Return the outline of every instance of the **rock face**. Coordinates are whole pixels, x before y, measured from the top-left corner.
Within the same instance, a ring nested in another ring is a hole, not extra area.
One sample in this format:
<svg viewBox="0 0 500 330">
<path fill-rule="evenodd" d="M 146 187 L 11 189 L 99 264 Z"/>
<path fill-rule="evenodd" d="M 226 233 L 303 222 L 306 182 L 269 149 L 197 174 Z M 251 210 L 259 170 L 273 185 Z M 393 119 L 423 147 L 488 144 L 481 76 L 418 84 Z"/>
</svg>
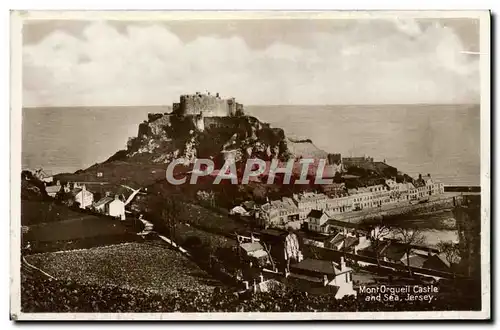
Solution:
<svg viewBox="0 0 500 330">
<path fill-rule="evenodd" d="M 244 161 L 249 158 L 259 158 L 266 161 L 274 159 L 285 161 L 295 158 L 304 158 L 327 159 L 327 153 L 319 149 L 309 140 L 300 141 L 288 139 L 282 129 L 270 127 L 267 123 L 260 122 L 257 118 L 245 115 L 243 105 L 236 102 L 234 98 L 222 99 L 217 95 L 198 94 L 192 95 L 184 95 L 180 97 L 180 103 L 174 103 L 172 113 L 152 113 L 148 115 L 148 119 L 139 125 L 137 136 L 129 139 L 126 150 L 119 151 L 107 161 L 110 162 L 115 160 L 151 164 L 167 163 L 177 158 L 183 158 L 186 165 L 194 162 L 196 158 L 210 158 L 218 165 L 222 165 L 226 159 L 231 159 L 237 162 Z"/>
<path fill-rule="evenodd" d="M 137 137 L 129 139 L 126 152 L 121 152 L 119 159 L 142 162 L 165 163 L 175 158 L 185 158 L 187 163 L 191 163 L 197 158 L 210 158 L 217 162 L 232 157 L 237 161 L 247 158 L 258 157 L 264 160 L 276 159 L 287 160 L 295 155 L 289 152 L 288 142 L 283 130 L 278 128 L 271 128 L 268 124 L 260 122 L 257 118 L 249 116 L 227 117 L 203 117 L 203 130 L 197 122 L 201 119 L 196 115 L 190 116 L 180 116 L 173 114 L 150 114 L 147 121 L 140 124 Z M 111 158 L 116 161 L 116 156 Z"/>
</svg>

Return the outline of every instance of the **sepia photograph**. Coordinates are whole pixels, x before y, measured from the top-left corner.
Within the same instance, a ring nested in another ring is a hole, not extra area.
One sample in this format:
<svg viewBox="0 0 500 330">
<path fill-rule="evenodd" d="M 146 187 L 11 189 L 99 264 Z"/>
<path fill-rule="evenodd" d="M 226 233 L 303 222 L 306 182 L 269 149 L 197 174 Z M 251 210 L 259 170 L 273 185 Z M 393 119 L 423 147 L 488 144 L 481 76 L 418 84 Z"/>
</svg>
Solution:
<svg viewBox="0 0 500 330">
<path fill-rule="evenodd" d="M 194 12 L 114 12 L 12 11 L 11 16 L 11 320 L 316 320 L 472 319 L 490 319 L 490 12 L 482 11 Z"/>
</svg>

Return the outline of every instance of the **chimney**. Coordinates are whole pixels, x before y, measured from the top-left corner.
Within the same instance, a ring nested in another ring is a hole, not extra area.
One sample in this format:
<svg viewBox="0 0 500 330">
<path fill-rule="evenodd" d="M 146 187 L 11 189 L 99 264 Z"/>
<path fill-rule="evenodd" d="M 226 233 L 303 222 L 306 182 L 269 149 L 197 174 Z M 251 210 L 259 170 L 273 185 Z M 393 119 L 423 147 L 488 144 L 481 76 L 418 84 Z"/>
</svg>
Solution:
<svg viewBox="0 0 500 330">
<path fill-rule="evenodd" d="M 341 256 L 340 263 L 340 270 L 343 271 L 346 267 L 345 261 L 343 256 L 342 258 Z"/>
<path fill-rule="evenodd" d="M 115 194 L 114 199 L 117 200 L 119 199 L 119 195 L 117 194 Z"/>
<path fill-rule="evenodd" d="M 323 285 L 326 286 L 328 285 L 328 278 L 326 274 L 324 274 L 323 277 Z"/>
<path fill-rule="evenodd" d="M 82 189 L 82 190 L 86 191 L 86 187 L 84 183 L 81 187 Z"/>
</svg>

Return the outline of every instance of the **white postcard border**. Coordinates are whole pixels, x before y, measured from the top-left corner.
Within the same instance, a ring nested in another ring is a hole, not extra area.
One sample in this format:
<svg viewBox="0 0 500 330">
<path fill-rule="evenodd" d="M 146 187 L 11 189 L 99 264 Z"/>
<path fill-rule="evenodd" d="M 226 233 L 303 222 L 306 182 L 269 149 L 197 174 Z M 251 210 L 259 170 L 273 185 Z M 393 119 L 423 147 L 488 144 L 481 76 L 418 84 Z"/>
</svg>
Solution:
<svg viewBox="0 0 500 330">
<path fill-rule="evenodd" d="M 153 11 L 15 11 L 11 12 L 11 73 L 10 82 L 11 86 L 10 159 L 10 276 L 10 315 L 13 320 L 313 320 L 400 320 L 423 319 L 448 320 L 461 319 L 487 319 L 491 317 L 490 305 L 491 301 L 490 271 L 491 267 L 490 250 L 490 192 L 491 186 L 490 149 L 490 114 L 491 110 L 490 55 L 490 15 L 489 11 L 356 11 L 218 11 L 169 11 L 165 12 Z M 132 313 L 21 313 L 20 292 L 20 192 L 22 105 L 22 23 L 34 19 L 95 20 L 156 20 L 205 19 L 360 19 L 394 18 L 396 14 L 401 17 L 424 18 L 474 18 L 480 20 L 481 114 L 481 263 L 482 289 L 482 311 L 396 312 L 342 312 L 320 313 Z"/>
</svg>

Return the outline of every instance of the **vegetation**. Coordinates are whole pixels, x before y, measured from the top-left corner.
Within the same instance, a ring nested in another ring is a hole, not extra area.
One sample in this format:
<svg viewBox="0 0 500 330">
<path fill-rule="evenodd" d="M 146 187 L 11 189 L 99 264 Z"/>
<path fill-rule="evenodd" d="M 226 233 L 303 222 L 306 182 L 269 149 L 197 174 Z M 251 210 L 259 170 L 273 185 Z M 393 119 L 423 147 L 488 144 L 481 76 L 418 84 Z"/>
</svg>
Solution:
<svg viewBox="0 0 500 330">
<path fill-rule="evenodd" d="M 459 246 L 451 241 L 440 241 L 437 245 L 437 247 L 441 253 L 443 253 L 446 260 L 449 264 L 452 271 L 455 272 L 456 268 L 460 261 L 460 251 Z"/>
<path fill-rule="evenodd" d="M 413 250 L 413 246 L 418 245 L 422 246 L 425 242 L 425 237 L 420 229 L 415 227 L 411 228 L 405 227 L 394 228 L 395 233 L 405 247 L 406 258 L 407 262 L 408 270 L 411 277 L 411 272 L 410 255 Z"/>
<path fill-rule="evenodd" d="M 350 296 L 338 300 L 331 296 L 316 296 L 292 290 L 281 290 L 265 293 L 239 295 L 218 289 L 212 292 L 188 290 L 181 290 L 161 295 L 150 290 L 141 290 L 127 289 L 116 286 L 104 287 L 96 285 L 84 285 L 71 281 L 62 281 L 22 278 L 21 285 L 21 307 L 23 312 L 331 312 L 384 311 L 428 311 L 463 310 L 480 309 L 480 307 L 459 296 L 454 299 L 442 299 L 438 297 L 431 305 L 427 302 L 411 301 L 388 302 L 366 301 L 363 296 L 354 297 Z"/>
<path fill-rule="evenodd" d="M 370 241 L 374 251 L 378 266 L 380 267 L 380 250 L 382 246 L 384 243 L 382 240 L 389 235 L 391 231 L 390 227 L 383 224 L 379 224 L 379 225 L 373 228 L 370 232 Z"/>
</svg>

